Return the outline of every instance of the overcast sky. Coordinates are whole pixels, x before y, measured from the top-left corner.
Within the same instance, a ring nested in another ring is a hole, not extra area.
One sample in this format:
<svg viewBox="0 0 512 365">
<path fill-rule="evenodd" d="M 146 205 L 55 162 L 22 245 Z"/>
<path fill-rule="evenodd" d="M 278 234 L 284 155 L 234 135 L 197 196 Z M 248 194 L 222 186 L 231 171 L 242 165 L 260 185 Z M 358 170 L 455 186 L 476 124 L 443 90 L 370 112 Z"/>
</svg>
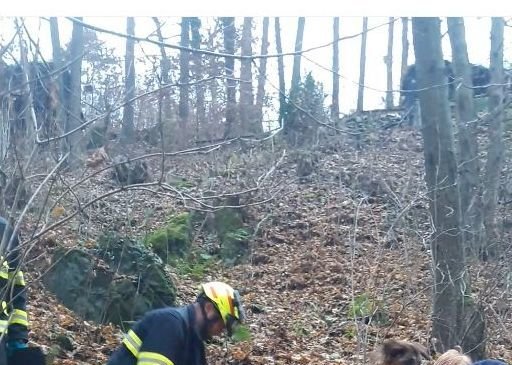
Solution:
<svg viewBox="0 0 512 365">
<path fill-rule="evenodd" d="M 386 67 L 383 60 L 387 52 L 388 27 L 385 25 L 369 32 L 367 40 L 365 109 L 383 108 L 386 86 Z M 345 113 L 355 109 L 359 74 L 360 37 L 340 41 L 341 82 L 340 101 L 341 111 Z M 467 47 L 471 62 L 485 65 L 489 64 L 490 36 L 490 17 L 465 17 Z M 330 95 L 332 75 L 329 71 L 332 67 L 332 45 L 305 54 L 302 63 L 302 72 L 312 71 L 315 78 L 324 83 L 324 91 Z M 322 16 L 306 17 L 303 50 L 332 42 L 332 17 Z M 49 60 L 51 56 L 50 34 L 48 22 L 36 17 L 26 19 L 34 38 L 39 39 L 43 52 Z M 294 48 L 297 17 L 281 17 L 283 52 L 292 52 Z M 118 32 L 124 33 L 126 28 L 124 17 L 85 17 L 85 22 Z M 394 88 L 399 90 L 402 21 L 397 20 L 394 29 Z M 362 17 L 341 17 L 340 33 L 341 37 L 357 34 L 362 31 Z M 163 31 L 168 43 L 179 44 L 179 18 L 159 18 L 167 24 Z M 136 36 L 145 37 L 154 32 L 154 24 L 149 17 L 136 17 Z M 0 34 L 3 45 L 13 33 L 12 19 L 0 17 Z M 117 50 L 119 56 L 124 56 L 125 40 L 114 36 L 103 35 L 99 37 Z M 71 33 L 71 21 L 61 17 L 60 22 L 61 40 L 62 44 L 68 43 Z M 512 28 L 506 27 L 505 60 L 512 61 Z M 139 43 L 136 48 L 138 55 L 159 53 L 157 47 L 146 43 Z M 270 81 L 275 87 L 278 83 L 275 73 L 277 60 L 272 58 L 269 62 Z M 371 16 L 369 20 L 369 29 L 388 22 L 388 17 Z M 293 58 L 288 56 L 285 60 L 286 83 L 289 87 Z M 443 51 L 445 59 L 451 59 L 449 40 L 447 33 L 443 39 Z M 270 29 L 270 53 L 276 53 L 275 47 L 273 18 L 271 18 Z M 254 20 L 259 25 L 253 35 L 261 38 L 261 17 Z M 410 33 L 409 59 L 410 64 L 414 59 L 412 40 Z M 258 54 L 260 45 L 253 46 L 253 52 Z M 267 92 L 273 92 L 272 85 L 267 84 Z M 237 17 L 237 26 L 241 26 L 242 17 Z M 398 94 L 395 94 L 395 103 L 398 103 Z M 443 31 L 446 31 L 446 25 L 443 21 Z M 212 19 L 202 18 L 206 23 Z M 141 65 L 135 65 L 139 70 Z"/>
</svg>

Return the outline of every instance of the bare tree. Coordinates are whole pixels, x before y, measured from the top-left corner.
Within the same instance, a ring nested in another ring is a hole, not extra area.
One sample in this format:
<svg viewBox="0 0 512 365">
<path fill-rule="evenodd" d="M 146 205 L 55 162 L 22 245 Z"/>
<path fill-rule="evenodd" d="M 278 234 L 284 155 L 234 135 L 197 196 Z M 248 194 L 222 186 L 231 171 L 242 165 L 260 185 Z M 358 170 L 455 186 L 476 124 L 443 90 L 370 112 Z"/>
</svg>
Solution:
<svg viewBox="0 0 512 365">
<path fill-rule="evenodd" d="M 234 79 L 234 58 L 230 57 L 225 57 L 226 90 L 227 100 L 226 113 L 225 137 L 231 137 L 235 135 L 236 111 L 236 82 Z M 235 47 L 235 27 L 234 23 L 235 19 L 234 17 L 223 17 L 221 20 L 223 25 L 224 41 L 224 49 L 227 54 L 234 55 Z"/>
<path fill-rule="evenodd" d="M 258 76 L 258 80 L 256 100 L 256 107 L 257 119 L 262 126 L 263 120 L 263 109 L 265 93 L 265 83 L 267 75 L 267 58 L 263 57 L 260 60 Z M 264 17 L 263 20 L 262 38 L 261 43 L 261 49 L 260 54 L 265 56 L 268 52 L 269 42 L 268 36 L 269 30 L 269 17 Z"/>
<path fill-rule="evenodd" d="M 484 222 L 486 234 L 486 250 L 487 254 L 492 256 L 496 255 L 496 245 L 498 237 L 496 230 L 496 213 L 499 182 L 504 156 L 503 125 L 504 114 L 503 109 L 503 97 L 504 81 L 503 58 L 504 19 L 499 17 L 492 17 L 491 41 L 490 64 L 491 83 L 488 89 L 489 101 L 489 110 L 492 114 L 492 118 L 489 125 L 489 144 L 485 169 L 483 200 L 484 206 Z"/>
<path fill-rule="evenodd" d="M 260 122 L 254 120 L 254 100 L 252 78 L 252 60 L 249 58 L 241 60 L 240 79 L 240 98 L 239 107 L 241 126 L 241 131 L 244 133 L 258 133 L 255 124 Z M 242 29 L 241 48 L 241 52 L 242 56 L 252 56 L 252 17 L 244 17 L 244 21 Z"/>
<path fill-rule="evenodd" d="M 171 66 L 170 60 L 167 55 L 165 47 L 161 44 L 159 48 L 160 50 L 161 58 L 160 62 L 161 74 L 161 83 L 165 85 L 169 83 L 169 74 Z M 164 39 L 161 30 L 162 26 L 158 18 L 159 17 L 152 17 L 156 27 L 157 36 L 160 43 L 164 43 Z"/>
<path fill-rule="evenodd" d="M 283 124 L 284 115 L 286 108 L 286 92 L 284 70 L 284 62 L 282 54 L 281 35 L 280 22 L 279 17 L 275 17 L 275 28 L 276 46 L 276 50 L 279 55 L 277 59 L 278 63 L 279 92 L 279 124 L 282 128 Z"/>
<path fill-rule="evenodd" d="M 408 62 L 409 43 L 408 38 L 408 18 L 406 17 L 402 17 L 402 37 L 401 41 L 402 45 L 401 66 L 401 70 L 400 85 L 403 85 L 403 78 L 407 72 Z"/>
<path fill-rule="evenodd" d="M 62 69 L 63 65 L 63 58 L 61 50 L 60 37 L 59 33 L 58 18 L 54 17 L 50 17 L 50 28 L 52 44 L 52 52 L 54 65 L 56 69 Z M 65 102 L 65 89 L 64 74 L 62 71 L 57 77 L 58 81 L 59 99 L 57 106 L 56 125 L 58 126 L 58 130 L 63 131 L 64 129 L 66 116 L 64 104 Z M 49 135 L 46 137 L 50 137 Z"/>
<path fill-rule="evenodd" d="M 460 190 L 461 206 L 461 216 L 466 247 L 469 243 L 473 249 L 479 249 L 481 244 L 481 237 L 484 230 L 483 225 L 481 192 L 480 187 L 480 167 L 478 155 L 478 146 L 476 136 L 476 130 L 474 104 L 472 86 L 472 75 L 469 61 L 465 36 L 464 22 L 462 17 L 455 18 L 449 17 L 447 21 L 452 53 L 454 73 L 459 82 L 455 87 L 457 104 L 456 114 L 458 130 L 458 149 L 459 161 L 458 165 L 459 171 L 458 181 Z"/>
<path fill-rule="evenodd" d="M 386 105 L 386 109 L 392 109 L 394 105 L 393 98 L 393 80 L 392 76 L 393 56 L 393 49 L 394 27 L 394 18 L 390 16 L 389 20 L 388 31 L 388 43 L 387 54 L 385 58 L 386 67 L 387 73 L 387 80 Z"/>
<path fill-rule="evenodd" d="M 70 58 L 72 61 L 70 68 L 70 83 L 69 112 L 66 125 L 66 132 L 73 130 L 81 125 L 81 74 L 84 45 L 83 32 L 83 27 L 79 22 L 74 22 L 73 25 L 70 47 Z M 79 131 L 69 135 L 66 140 L 67 142 L 67 149 L 70 153 L 68 162 L 71 167 L 76 167 L 80 161 L 81 147 L 81 135 Z M 81 21 L 82 17 L 77 19 Z"/>
<path fill-rule="evenodd" d="M 448 98 L 447 82 L 441 47 L 440 18 L 412 18 L 413 38 L 418 86 L 422 90 L 419 94 L 421 108 L 422 132 L 424 143 L 425 172 L 434 234 L 431 238 L 431 247 L 433 260 L 434 282 L 432 317 L 432 337 L 437 339 L 436 350 L 442 352 L 460 344 L 463 328 L 465 297 L 470 291 L 467 279 L 463 244 L 459 225 L 460 209 L 459 195 L 457 185 L 457 169 L 452 127 Z"/>
<path fill-rule="evenodd" d="M 363 101 L 364 93 L 365 72 L 366 52 L 366 47 L 368 24 L 368 17 L 363 17 L 362 37 L 361 42 L 360 60 L 359 83 L 358 89 L 357 108 L 358 113 L 363 110 L 364 100 Z"/>
<path fill-rule="evenodd" d="M 179 104 L 179 116 L 182 132 L 183 133 L 187 124 L 189 116 L 189 82 L 190 52 L 181 49 L 179 58 L 180 62 L 180 73 Z M 183 17 L 181 20 L 181 36 L 180 45 L 183 47 L 189 47 L 190 39 L 190 23 L 189 18 Z"/>
<path fill-rule="evenodd" d="M 203 82 L 196 83 L 196 103 L 195 101 L 196 109 L 196 129 L 198 129 L 200 123 L 202 123 L 206 120 L 205 97 L 205 86 Z M 200 49 L 202 38 L 200 33 L 201 23 L 200 19 L 196 17 L 190 17 L 191 35 L 191 48 Z M 195 52 L 192 56 L 194 67 L 193 72 L 195 80 L 198 81 L 203 77 L 203 54 Z"/>
<path fill-rule="evenodd" d="M 340 28 L 339 17 L 334 17 L 333 22 L 333 74 L 333 90 L 332 94 L 331 115 L 332 122 L 336 122 L 339 118 L 339 100 L 340 80 L 339 69 L 340 71 L 339 62 L 339 42 L 340 34 L 339 36 Z"/>
<path fill-rule="evenodd" d="M 122 141 L 125 143 L 131 143 L 134 138 L 134 109 L 133 102 L 128 102 L 135 97 L 135 68 L 134 45 L 134 40 L 131 38 L 127 38 L 126 41 L 125 70 L 125 91 L 124 100 L 126 104 L 123 109 Z M 127 17 L 127 34 L 135 36 L 135 21 L 133 17 Z"/>
<path fill-rule="evenodd" d="M 302 58 L 300 52 L 302 51 L 303 39 L 305 23 L 305 17 L 299 17 L 298 21 L 296 37 L 295 46 L 295 53 L 293 65 L 293 69 L 291 83 L 291 98 L 293 102 L 293 94 L 297 89 L 300 83 L 301 78 L 300 74 L 301 60 Z"/>
</svg>

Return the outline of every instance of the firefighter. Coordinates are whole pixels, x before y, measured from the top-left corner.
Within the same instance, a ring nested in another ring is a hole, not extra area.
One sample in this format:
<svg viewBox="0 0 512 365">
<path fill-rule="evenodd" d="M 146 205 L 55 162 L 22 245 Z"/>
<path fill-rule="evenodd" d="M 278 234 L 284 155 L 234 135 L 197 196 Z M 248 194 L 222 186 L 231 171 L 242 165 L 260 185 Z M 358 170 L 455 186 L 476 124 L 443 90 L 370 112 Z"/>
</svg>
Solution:
<svg viewBox="0 0 512 365">
<path fill-rule="evenodd" d="M 12 227 L 4 218 L 0 217 L 0 299 L 1 303 L 0 314 L 0 364 L 6 364 L 8 359 L 15 354 L 18 350 L 27 348 L 28 336 L 28 322 L 26 308 L 26 297 L 25 284 L 23 273 L 20 268 L 21 256 L 19 237 Z"/>
<path fill-rule="evenodd" d="M 153 310 L 144 315 L 125 336 L 120 347 L 111 356 L 108 365 L 206 365 L 204 342 L 213 336 L 220 335 L 225 329 L 230 337 L 234 326 L 244 321 L 244 314 L 239 293 L 230 286 L 221 282 L 211 282 L 201 285 L 200 292 L 195 303 L 179 308 L 169 307 Z"/>
</svg>

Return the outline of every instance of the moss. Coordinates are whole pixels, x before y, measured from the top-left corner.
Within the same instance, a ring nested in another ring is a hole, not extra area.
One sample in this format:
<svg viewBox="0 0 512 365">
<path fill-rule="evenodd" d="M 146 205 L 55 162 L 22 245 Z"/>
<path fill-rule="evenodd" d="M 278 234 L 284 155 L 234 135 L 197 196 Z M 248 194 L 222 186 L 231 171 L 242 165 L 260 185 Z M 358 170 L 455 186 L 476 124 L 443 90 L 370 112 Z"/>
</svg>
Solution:
<svg viewBox="0 0 512 365">
<path fill-rule="evenodd" d="M 190 247 L 191 237 L 191 230 L 190 213 L 186 212 L 172 217 L 170 219 L 166 226 L 155 231 L 147 236 L 144 241 L 150 248 L 166 262 L 168 261 L 171 256 L 184 256 Z"/>
<path fill-rule="evenodd" d="M 203 280 L 210 269 L 212 269 L 215 264 L 214 256 L 209 255 L 205 253 L 196 252 L 192 252 L 185 258 L 175 257 L 171 257 L 169 263 L 176 271 L 180 276 L 187 276 L 195 280 Z"/>
</svg>

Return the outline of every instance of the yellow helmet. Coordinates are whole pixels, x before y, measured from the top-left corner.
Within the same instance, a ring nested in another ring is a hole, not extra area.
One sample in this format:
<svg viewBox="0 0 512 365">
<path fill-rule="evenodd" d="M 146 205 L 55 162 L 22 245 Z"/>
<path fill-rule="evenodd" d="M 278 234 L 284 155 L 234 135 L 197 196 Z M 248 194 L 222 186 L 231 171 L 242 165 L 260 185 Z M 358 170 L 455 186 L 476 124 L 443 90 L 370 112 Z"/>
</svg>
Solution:
<svg viewBox="0 0 512 365">
<path fill-rule="evenodd" d="M 201 290 L 200 295 L 203 294 L 212 302 L 220 314 L 229 334 L 231 333 L 232 327 L 235 322 L 243 322 L 245 318 L 240 295 L 238 291 L 234 289 L 230 286 L 222 282 L 210 282 L 201 285 Z"/>
</svg>

